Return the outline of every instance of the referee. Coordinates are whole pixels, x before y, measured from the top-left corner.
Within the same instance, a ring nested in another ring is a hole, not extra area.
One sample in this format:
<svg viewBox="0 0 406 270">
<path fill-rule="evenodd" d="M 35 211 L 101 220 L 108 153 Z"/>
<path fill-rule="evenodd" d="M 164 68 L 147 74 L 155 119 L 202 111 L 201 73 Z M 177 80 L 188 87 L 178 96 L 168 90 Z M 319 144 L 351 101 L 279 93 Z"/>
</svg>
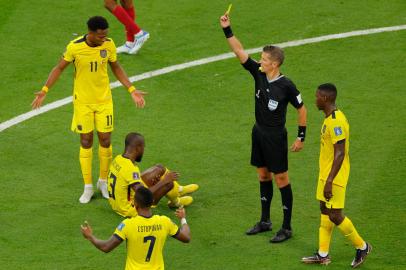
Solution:
<svg viewBox="0 0 406 270">
<path fill-rule="evenodd" d="M 287 107 L 288 103 L 292 104 L 298 111 L 298 135 L 290 149 L 294 152 L 300 151 L 303 147 L 306 129 L 306 109 L 303 103 L 300 93 L 292 82 L 278 70 L 284 61 L 284 53 L 281 48 L 270 45 L 264 47 L 259 63 L 250 58 L 240 42 L 233 34 L 231 29 L 229 16 L 227 12 L 219 20 L 229 45 L 243 66 L 253 76 L 255 83 L 254 93 L 255 105 L 255 116 L 256 122 L 253 127 L 252 134 L 251 164 L 257 168 L 260 187 L 261 215 L 260 221 L 247 231 L 246 235 L 251 235 L 272 230 L 272 223 L 270 219 L 270 208 L 273 195 L 273 188 L 272 179 L 274 178 L 281 194 L 283 209 L 283 226 L 270 241 L 274 243 L 282 242 L 292 237 L 291 221 L 293 198 L 292 191 L 288 176 L 288 151 L 287 132 L 285 127 Z"/>
</svg>

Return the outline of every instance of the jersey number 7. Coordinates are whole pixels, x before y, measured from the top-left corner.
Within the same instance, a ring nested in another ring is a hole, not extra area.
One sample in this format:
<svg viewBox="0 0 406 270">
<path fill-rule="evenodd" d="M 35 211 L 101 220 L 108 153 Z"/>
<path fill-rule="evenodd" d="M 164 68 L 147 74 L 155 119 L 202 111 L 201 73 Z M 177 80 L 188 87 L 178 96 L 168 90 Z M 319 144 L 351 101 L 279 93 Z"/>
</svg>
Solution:
<svg viewBox="0 0 406 270">
<path fill-rule="evenodd" d="M 151 236 L 147 236 L 145 237 L 144 238 L 144 243 L 148 242 L 146 241 L 151 241 L 150 244 L 147 255 L 145 261 L 148 262 L 149 262 L 152 254 L 156 238 L 157 237 Z"/>
</svg>

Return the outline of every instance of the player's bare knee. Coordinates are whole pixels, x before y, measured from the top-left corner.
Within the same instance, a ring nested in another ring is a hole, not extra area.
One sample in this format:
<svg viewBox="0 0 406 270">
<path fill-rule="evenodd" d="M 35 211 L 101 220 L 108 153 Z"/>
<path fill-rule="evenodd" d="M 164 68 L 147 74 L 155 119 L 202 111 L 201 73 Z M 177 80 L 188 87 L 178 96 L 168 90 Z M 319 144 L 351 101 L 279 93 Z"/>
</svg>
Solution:
<svg viewBox="0 0 406 270">
<path fill-rule="evenodd" d="M 117 2 L 113 0 L 104 0 L 104 7 L 110 11 L 112 12 L 115 8 L 117 6 Z"/>
<path fill-rule="evenodd" d="M 174 186 L 174 183 L 172 182 L 168 182 L 170 183 L 166 184 L 166 187 L 169 192 Z"/>
<path fill-rule="evenodd" d="M 88 136 L 84 137 L 84 136 L 80 138 L 80 143 L 82 147 L 87 149 L 92 147 L 93 145 L 93 137 Z"/>
<path fill-rule="evenodd" d="M 165 170 L 165 166 L 161 164 L 157 164 L 153 166 L 156 167 L 156 168 L 161 170 Z"/>
<path fill-rule="evenodd" d="M 110 137 L 108 138 L 99 138 L 99 143 L 102 147 L 106 148 L 110 147 L 111 142 L 111 138 Z"/>
<path fill-rule="evenodd" d="M 289 181 L 288 176 L 287 174 L 277 174 L 279 175 L 275 175 L 275 181 L 278 187 L 278 188 L 282 188 L 288 185 L 289 185 Z"/>
<path fill-rule="evenodd" d="M 128 9 L 132 7 L 133 7 L 133 1 L 131 0 L 120 0 L 120 2 L 123 7 L 123 8 Z"/>
<path fill-rule="evenodd" d="M 325 202 L 321 201 L 320 202 L 320 210 L 323 215 L 328 215 L 329 217 L 329 211 L 325 204 Z"/>
<path fill-rule="evenodd" d="M 330 221 L 332 221 L 335 225 L 339 226 L 337 225 L 341 224 L 344 219 L 344 217 L 341 212 L 342 211 L 334 209 L 329 212 L 329 217 Z"/>
</svg>

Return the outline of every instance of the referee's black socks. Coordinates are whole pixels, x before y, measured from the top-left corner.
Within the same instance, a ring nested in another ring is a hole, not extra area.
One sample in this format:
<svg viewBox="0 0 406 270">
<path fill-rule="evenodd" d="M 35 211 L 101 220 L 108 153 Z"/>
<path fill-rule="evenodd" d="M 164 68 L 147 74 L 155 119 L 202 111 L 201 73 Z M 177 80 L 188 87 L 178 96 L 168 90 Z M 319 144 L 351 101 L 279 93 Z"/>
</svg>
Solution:
<svg viewBox="0 0 406 270">
<path fill-rule="evenodd" d="M 260 181 L 260 190 L 261 210 L 261 221 L 268 222 L 270 221 L 270 208 L 273 195 L 273 186 L 272 181 L 267 180 L 269 181 Z"/>
<path fill-rule="evenodd" d="M 293 197 L 291 186 L 289 183 L 288 185 L 280 189 L 282 201 L 284 217 L 282 227 L 285 229 L 291 230 L 291 217 L 292 213 Z"/>
</svg>

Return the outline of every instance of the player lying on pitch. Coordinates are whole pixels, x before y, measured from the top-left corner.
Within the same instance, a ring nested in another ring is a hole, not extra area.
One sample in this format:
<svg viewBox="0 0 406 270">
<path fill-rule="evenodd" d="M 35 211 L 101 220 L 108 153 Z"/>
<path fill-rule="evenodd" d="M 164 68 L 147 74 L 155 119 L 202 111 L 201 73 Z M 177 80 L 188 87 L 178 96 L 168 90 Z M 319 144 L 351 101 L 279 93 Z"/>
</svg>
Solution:
<svg viewBox="0 0 406 270">
<path fill-rule="evenodd" d="M 194 192 L 199 188 L 197 184 L 192 184 L 184 186 L 180 186 L 176 180 L 180 175 L 176 172 L 171 172 L 162 165 L 156 165 L 141 173 L 137 163 L 141 162 L 143 156 L 145 145 L 144 137 L 138 133 L 129 133 L 125 139 L 125 149 L 123 154 L 115 157 L 110 166 L 108 177 L 108 184 L 109 202 L 113 210 L 123 217 L 132 217 L 137 216 L 137 212 L 133 204 L 135 191 L 142 186 L 146 187 L 153 193 L 153 204 L 156 205 L 164 195 L 168 198 L 168 206 L 172 207 L 189 206 L 193 201 L 193 197 L 184 195 Z"/>
</svg>

